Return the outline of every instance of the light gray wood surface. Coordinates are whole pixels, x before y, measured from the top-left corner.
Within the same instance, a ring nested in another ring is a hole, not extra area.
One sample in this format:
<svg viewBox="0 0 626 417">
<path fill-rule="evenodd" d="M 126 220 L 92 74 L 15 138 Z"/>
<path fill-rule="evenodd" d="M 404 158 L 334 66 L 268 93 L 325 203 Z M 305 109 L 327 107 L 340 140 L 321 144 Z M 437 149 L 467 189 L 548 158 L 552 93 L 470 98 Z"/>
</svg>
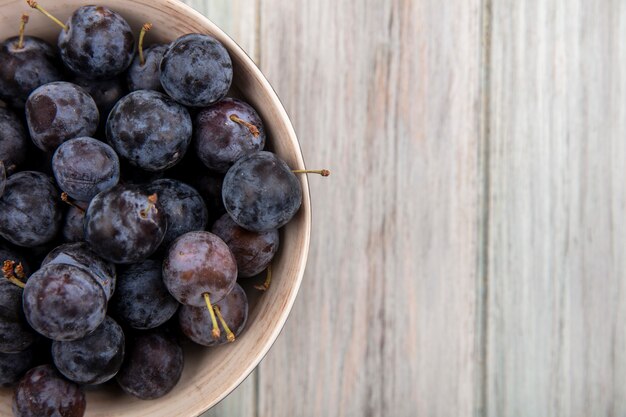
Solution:
<svg viewBox="0 0 626 417">
<path fill-rule="evenodd" d="M 308 267 L 296 305 L 279 339 L 256 371 L 206 416 L 492 416 L 626 416 L 626 276 L 626 189 L 621 180 L 626 167 L 625 71 L 626 67 L 626 4 L 620 1 L 406 0 L 317 1 L 293 0 L 187 0 L 226 31 L 253 57 L 281 97 L 298 133 L 308 167 L 332 168 L 330 179 L 311 178 L 314 226 Z"/>
<path fill-rule="evenodd" d="M 626 416 L 626 287 L 626 188 L 622 182 L 626 164 L 626 89 L 626 5 L 623 1 L 537 0 L 523 2 L 494 0 L 490 72 L 489 203 L 487 374 L 488 416 Z"/>
</svg>

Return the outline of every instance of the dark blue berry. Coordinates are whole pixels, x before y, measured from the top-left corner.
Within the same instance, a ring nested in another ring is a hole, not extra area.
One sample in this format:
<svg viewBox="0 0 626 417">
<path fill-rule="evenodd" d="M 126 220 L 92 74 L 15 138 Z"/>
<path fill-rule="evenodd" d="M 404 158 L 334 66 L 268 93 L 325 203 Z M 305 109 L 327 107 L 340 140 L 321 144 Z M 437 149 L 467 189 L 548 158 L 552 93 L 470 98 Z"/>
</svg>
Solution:
<svg viewBox="0 0 626 417">
<path fill-rule="evenodd" d="M 224 214 L 221 218 L 216 221 L 210 231 L 220 237 L 228 246 L 231 250 L 237 262 L 238 277 L 252 277 L 260 273 L 268 267 L 279 247 L 279 234 L 276 229 L 264 232 L 255 232 L 244 229 L 235 223 L 228 214 Z"/>
<path fill-rule="evenodd" d="M 122 16 L 106 7 L 87 5 L 76 9 L 66 23 L 67 29 L 62 30 L 58 38 L 58 42 L 61 58 L 66 67 L 79 76 L 91 79 L 110 79 L 120 74 L 127 69 L 133 59 L 135 47 L 135 40 L 131 28 Z"/>
<path fill-rule="evenodd" d="M 151 329 L 162 325 L 174 315 L 178 308 L 179 304 L 169 293 L 162 280 L 162 262 L 153 260 L 147 260 L 140 263 L 131 265 L 120 272 L 116 291 L 109 307 L 111 311 L 121 322 L 135 329 Z"/>
<path fill-rule="evenodd" d="M 82 384 L 100 384 L 113 378 L 119 370 L 123 362 L 125 347 L 125 337 L 122 329 L 111 317 L 106 317 L 100 326 L 91 333 L 80 339 L 72 341 L 54 341 L 52 345 L 52 355 L 55 366 L 63 375 L 72 381 Z"/>
<path fill-rule="evenodd" d="M 60 193 L 56 188 L 52 179 L 46 175 L 35 171 L 24 171 L 14 174 L 8 179 L 4 194 L 0 198 L 0 236 L 17 246 L 32 247 L 44 244 L 51 241 L 57 234 L 61 226 L 62 214 L 60 203 Z"/>
<path fill-rule="evenodd" d="M 291 220 L 300 207 L 302 200 L 302 192 L 300 183 L 285 162 L 272 153 L 262 151 L 242 158 L 234 164 L 225 176 L 222 192 L 225 208 L 235 222 L 245 229 L 259 232 L 273 230 L 281 227 Z"/>
<path fill-rule="evenodd" d="M 160 65 L 162 57 L 169 46 L 168 44 L 153 45 L 143 51 L 145 63 L 141 64 L 138 56 L 136 56 L 128 70 L 127 75 L 127 80 L 129 91 L 146 90 L 163 91 L 160 79 Z"/>
<path fill-rule="evenodd" d="M 23 290 L 19 287 L 3 277 L 0 277 L 0 352 L 5 353 L 15 353 L 23 351 L 33 345 L 37 337 L 35 333 L 27 323 L 24 317 L 22 307 L 22 300 Z"/>
<path fill-rule="evenodd" d="M 157 193 L 150 195 L 137 186 L 130 186 L 118 185 L 95 196 L 90 203 L 85 218 L 85 238 L 95 252 L 103 258 L 115 263 L 135 263 L 143 260 L 150 256 L 160 245 L 166 232 L 167 222 L 166 217 L 159 202 Z"/>
<path fill-rule="evenodd" d="M 194 145 L 198 156 L 205 165 L 212 170 L 225 173 L 238 159 L 249 154 L 262 150 L 265 144 L 265 130 L 259 116 L 251 106 L 239 99 L 226 98 L 211 106 L 202 110 L 196 115 L 194 123 Z"/>
<path fill-rule="evenodd" d="M 168 227 L 162 245 L 164 247 L 168 247 L 171 242 L 183 234 L 192 231 L 204 230 L 207 225 L 207 220 L 208 216 L 207 209 L 199 193 L 192 187 L 180 181 L 169 179 L 160 179 L 153 182 L 147 186 L 147 190 L 150 194 L 155 193 L 159 196 L 159 200 L 167 218 Z"/>
<path fill-rule="evenodd" d="M 52 82 L 62 80 L 62 74 L 60 70 L 60 62 L 54 48 L 40 38 L 25 36 L 22 48 L 18 48 L 19 37 L 9 38 L 0 44 L 0 91 L 0 98 L 10 105 L 22 109 L 30 93 L 40 86 Z"/>
<path fill-rule="evenodd" d="M 220 42 L 211 36 L 203 34 L 187 34 L 174 41 L 165 53 L 161 62 L 161 83 L 165 92 L 178 102 L 187 106 L 196 107 L 208 106 L 225 97 L 231 85 L 233 76 L 232 63 L 228 52 Z"/>
<path fill-rule="evenodd" d="M 191 140 L 192 130 L 191 118 L 186 108 L 177 103 L 164 94 L 154 91 L 141 90 L 130 93 L 120 100 L 110 113 L 106 127 L 107 140 L 120 156 L 136 166 L 148 171 L 160 171 L 172 167 L 183 158 Z"/>
<path fill-rule="evenodd" d="M 100 121 L 102 125 L 106 122 L 109 113 L 114 106 L 123 96 L 127 94 L 126 87 L 122 77 L 116 77 L 109 79 L 99 80 L 95 80 L 79 77 L 73 79 L 74 83 L 80 86 L 94 99 L 100 114 Z"/>
<path fill-rule="evenodd" d="M 171 391 L 181 377 L 184 363 L 183 352 L 178 343 L 162 333 L 156 332 L 152 332 L 138 335 L 129 345 L 124 364 L 115 379 L 123 391 L 140 399 L 146 400 L 159 398 Z"/>
<path fill-rule="evenodd" d="M 110 189 L 118 183 L 120 176 L 120 166 L 118 156 L 110 146 L 98 140 L 87 137 L 80 137 L 65 142 L 57 148 L 52 160 L 52 167 L 57 183 L 61 189 L 74 199 L 87 202 L 100 192 Z"/>
<path fill-rule="evenodd" d="M 0 108 L 0 160 L 4 165 L 6 171 L 6 175 L 10 175 L 25 161 L 29 140 L 25 129 L 18 117 L 12 112 L 5 108 Z"/>
<path fill-rule="evenodd" d="M 204 231 L 197 231 L 184 234 L 173 242 L 163 262 L 163 280 L 169 291 L 180 303 L 200 307 L 205 306 L 204 293 L 209 294 L 211 302 L 217 302 L 229 293 L 236 284 L 237 268 L 235 259 L 229 248 L 217 235 Z"/>
<path fill-rule="evenodd" d="M 115 290 L 116 284 L 116 270 L 113 264 L 104 260 L 95 253 L 86 242 L 77 242 L 75 243 L 69 243 L 61 245 L 49 252 L 40 265 L 43 266 L 49 264 L 67 264 L 79 267 L 88 271 L 93 274 L 96 280 L 101 286 L 105 292 L 108 301 L 111 298 Z"/>
<path fill-rule="evenodd" d="M 29 97 L 26 103 L 26 118 L 31 138 L 37 147 L 48 152 L 54 151 L 59 145 L 68 140 L 76 137 L 93 136 L 98 127 L 99 115 L 97 107 L 92 97 L 79 86 L 66 82 L 55 82 L 38 87 Z"/>
<path fill-rule="evenodd" d="M 52 263 L 45 265 L 29 277 L 23 292 L 23 305 L 24 313 L 29 324 L 39 333 L 50 339 L 64 341 L 80 339 L 96 329 L 101 324 L 105 317 L 107 299 L 104 291 L 94 274 L 85 269 L 73 265 Z"/>
<path fill-rule="evenodd" d="M 18 383 L 15 389 L 12 406 L 14 417 L 81 417 L 85 414 L 86 402 L 84 393 L 79 386 L 65 379 L 50 365 L 42 365 L 28 371 Z"/>
<path fill-rule="evenodd" d="M 27 371 L 31 368 L 34 362 L 34 352 L 33 348 L 29 348 L 21 352 L 15 353 L 0 353 L 0 387 L 8 387 L 16 383 L 22 376 Z"/>
</svg>

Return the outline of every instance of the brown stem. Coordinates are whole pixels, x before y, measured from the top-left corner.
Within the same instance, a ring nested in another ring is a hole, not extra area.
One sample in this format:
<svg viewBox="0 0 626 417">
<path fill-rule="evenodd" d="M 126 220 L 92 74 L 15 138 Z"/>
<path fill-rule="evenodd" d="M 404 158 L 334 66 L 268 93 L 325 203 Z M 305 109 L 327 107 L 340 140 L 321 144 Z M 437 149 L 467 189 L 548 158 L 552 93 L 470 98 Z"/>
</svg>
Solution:
<svg viewBox="0 0 626 417">
<path fill-rule="evenodd" d="M 149 212 L 152 211 L 157 212 L 156 204 L 158 200 L 158 197 L 156 193 L 154 193 L 147 197 L 148 202 L 147 206 L 139 212 L 140 216 L 144 219 L 148 217 Z"/>
<path fill-rule="evenodd" d="M 65 203 L 75 208 L 84 214 L 85 212 L 85 210 L 74 202 L 68 195 L 66 192 L 62 192 L 61 196 L 61 200 Z"/>
<path fill-rule="evenodd" d="M 255 138 L 259 136 L 261 134 L 260 133 L 257 127 L 253 124 L 246 121 L 242 119 L 237 115 L 233 114 L 229 116 L 230 120 L 231 120 L 248 128 L 251 133 Z"/>
<path fill-rule="evenodd" d="M 20 279 L 25 279 L 26 277 L 22 263 L 20 262 L 15 266 L 14 271 L 15 275 Z"/>
<path fill-rule="evenodd" d="M 40 6 L 38 4 L 35 0 L 27 0 L 27 3 L 30 7 L 38 10 L 52 20 L 66 31 L 69 29 L 68 26 Z"/>
<path fill-rule="evenodd" d="M 267 291 L 269 288 L 271 283 L 272 275 L 272 265 L 270 264 L 267 269 L 266 278 L 263 284 L 261 285 L 257 285 L 254 287 L 258 290 L 263 291 Z"/>
<path fill-rule="evenodd" d="M 209 293 L 204 293 L 203 296 L 205 300 L 206 305 L 209 311 L 212 323 L 212 337 L 215 339 L 219 339 L 221 334 L 219 329 L 214 310 L 211 304 L 210 299 Z"/>
<path fill-rule="evenodd" d="M 25 277 L 21 263 L 15 266 L 15 261 L 9 260 L 5 260 L 3 263 L 2 270 L 4 277 L 17 286 L 21 288 L 25 288 L 25 284 L 21 280 L 16 277 L 15 272 L 19 269 L 19 275 L 22 275 L 25 279 Z"/>
<path fill-rule="evenodd" d="M 139 35 L 138 48 L 138 52 L 140 64 L 142 67 L 145 63 L 145 59 L 143 53 L 143 43 L 146 32 L 150 31 L 151 30 L 153 25 L 150 23 L 145 23 L 142 27 L 142 28 Z"/>
<path fill-rule="evenodd" d="M 295 174 L 307 173 L 314 174 L 318 174 L 324 177 L 328 177 L 331 174 L 330 170 L 324 169 L 320 170 L 293 170 L 291 171 Z"/>
<path fill-rule="evenodd" d="M 19 32 L 19 38 L 18 43 L 16 48 L 18 49 L 22 49 L 23 47 L 24 37 L 25 27 L 28 22 L 29 18 L 28 14 L 24 13 L 23 13 L 21 17 Z"/>
<path fill-rule="evenodd" d="M 235 336 L 228 326 L 223 317 L 220 310 L 219 306 L 215 305 L 213 307 L 218 318 L 220 322 L 226 333 L 226 337 L 228 342 L 234 342 L 235 340 Z"/>
</svg>

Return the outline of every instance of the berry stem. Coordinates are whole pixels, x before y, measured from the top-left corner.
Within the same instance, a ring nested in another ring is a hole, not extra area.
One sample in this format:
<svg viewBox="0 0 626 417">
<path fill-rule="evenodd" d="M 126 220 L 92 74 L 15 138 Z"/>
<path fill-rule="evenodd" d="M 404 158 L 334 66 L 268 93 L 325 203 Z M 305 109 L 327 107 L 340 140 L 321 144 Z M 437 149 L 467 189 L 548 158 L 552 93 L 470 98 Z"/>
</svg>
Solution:
<svg viewBox="0 0 626 417">
<path fill-rule="evenodd" d="M 140 64 L 142 67 L 145 63 L 145 59 L 143 53 L 143 43 L 146 32 L 150 31 L 151 30 L 153 25 L 150 23 L 145 23 L 142 27 L 142 28 L 139 35 L 138 48 L 138 52 Z"/>
<path fill-rule="evenodd" d="M 242 125 L 248 128 L 251 133 L 255 138 L 259 136 L 261 134 L 260 133 L 257 127 L 253 124 L 246 121 L 242 119 L 237 115 L 233 114 L 228 117 L 232 120 L 232 121 Z"/>
<path fill-rule="evenodd" d="M 21 49 L 23 48 L 24 38 L 25 27 L 28 22 L 29 18 L 28 14 L 24 13 L 23 13 L 21 17 L 19 32 L 19 38 L 17 46 L 17 49 Z"/>
<path fill-rule="evenodd" d="M 266 278 L 263 284 L 254 286 L 256 289 L 262 291 L 267 291 L 269 288 L 271 283 L 272 275 L 272 265 L 270 264 L 267 269 Z"/>
<path fill-rule="evenodd" d="M 293 170 L 291 171 L 295 174 L 307 173 L 314 174 L 318 174 L 324 177 L 328 177 L 330 174 L 331 173 L 330 170 L 324 169 L 320 170 Z"/>
<path fill-rule="evenodd" d="M 25 288 L 25 284 L 15 275 L 21 276 L 22 278 L 26 278 L 25 277 L 21 263 L 15 266 L 15 261 L 9 260 L 5 260 L 3 263 L 2 270 L 4 277 L 17 286 L 21 288 Z"/>
<path fill-rule="evenodd" d="M 213 307 L 218 318 L 220 322 L 226 333 L 226 337 L 228 342 L 234 342 L 235 340 L 235 336 L 228 326 L 223 317 L 220 310 L 219 306 L 215 305 Z"/>
<path fill-rule="evenodd" d="M 39 6 L 37 2 L 33 0 L 27 0 L 27 3 L 30 7 L 38 10 L 49 18 L 56 23 L 66 31 L 68 30 L 68 26 L 40 6 Z"/>
<path fill-rule="evenodd" d="M 206 305 L 209 311 L 212 323 L 212 335 L 214 339 L 219 339 L 221 333 L 220 332 L 216 318 L 214 310 L 211 304 L 210 299 L 209 293 L 204 293 L 203 296 L 205 300 Z"/>
<path fill-rule="evenodd" d="M 157 212 L 156 204 L 158 200 L 158 197 L 156 193 L 149 195 L 148 198 L 148 203 L 146 207 L 139 212 L 140 216 L 145 219 L 146 218 L 147 218 L 150 211 L 154 211 Z"/>
<path fill-rule="evenodd" d="M 62 192 L 61 196 L 61 200 L 65 203 L 75 208 L 84 214 L 85 212 L 85 210 L 81 207 L 77 205 L 74 201 L 72 201 L 66 192 Z"/>
<path fill-rule="evenodd" d="M 21 262 L 17 264 L 14 269 L 14 272 L 18 279 L 22 280 L 26 278 L 22 263 Z"/>
</svg>

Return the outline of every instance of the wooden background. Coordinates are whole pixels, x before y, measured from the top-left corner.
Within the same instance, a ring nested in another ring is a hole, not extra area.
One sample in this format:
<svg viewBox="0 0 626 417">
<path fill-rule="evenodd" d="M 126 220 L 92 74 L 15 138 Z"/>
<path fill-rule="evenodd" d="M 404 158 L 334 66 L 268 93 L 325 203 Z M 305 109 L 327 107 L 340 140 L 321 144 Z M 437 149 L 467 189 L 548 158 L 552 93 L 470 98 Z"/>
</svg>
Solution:
<svg viewBox="0 0 626 417">
<path fill-rule="evenodd" d="M 255 60 L 281 97 L 299 136 L 308 166 L 334 170 L 331 179 L 311 178 L 314 230 L 308 267 L 295 308 L 279 339 L 256 371 L 230 396 L 205 415 L 234 417 L 381 416 L 593 417 L 626 415 L 626 173 L 626 3 L 622 0 L 221 0 L 186 0 L 229 33 Z"/>
</svg>

